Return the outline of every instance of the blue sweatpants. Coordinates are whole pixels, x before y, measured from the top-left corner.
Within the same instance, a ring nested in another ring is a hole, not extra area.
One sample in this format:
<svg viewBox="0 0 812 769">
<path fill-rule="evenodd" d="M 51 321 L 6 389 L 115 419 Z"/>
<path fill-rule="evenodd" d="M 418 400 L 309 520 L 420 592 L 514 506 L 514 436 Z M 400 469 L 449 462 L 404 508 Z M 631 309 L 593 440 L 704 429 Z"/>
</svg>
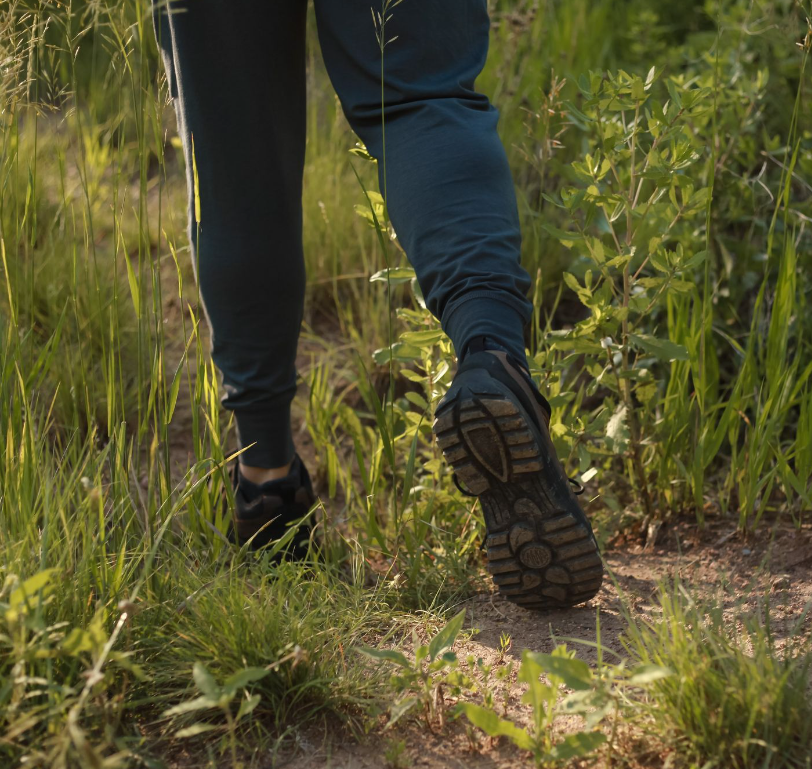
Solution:
<svg viewBox="0 0 812 769">
<path fill-rule="evenodd" d="M 294 456 L 289 409 L 296 387 L 295 358 L 305 290 L 301 203 L 306 104 L 305 49 L 306 0 L 168 0 L 156 0 L 156 26 L 185 152 L 190 198 L 190 227 L 200 288 L 213 334 L 212 357 L 224 376 L 224 405 L 235 412 L 241 446 L 254 445 L 241 456 L 244 464 L 261 467 L 283 466 Z M 413 267 L 429 307 L 462 355 L 471 338 L 485 335 L 524 362 L 523 328 L 530 316 L 529 277 L 520 264 L 520 232 L 516 200 L 506 156 L 496 130 L 499 113 L 473 86 L 486 60 L 489 34 L 487 0 L 405 0 L 391 9 L 387 32 L 384 84 L 387 204 L 393 225 Z M 369 5 L 377 9 L 383 0 L 314 0 L 319 36 L 328 72 L 350 124 L 375 158 L 383 156 L 380 53 Z M 199 225 L 194 217 L 193 154 L 199 179 Z"/>
</svg>

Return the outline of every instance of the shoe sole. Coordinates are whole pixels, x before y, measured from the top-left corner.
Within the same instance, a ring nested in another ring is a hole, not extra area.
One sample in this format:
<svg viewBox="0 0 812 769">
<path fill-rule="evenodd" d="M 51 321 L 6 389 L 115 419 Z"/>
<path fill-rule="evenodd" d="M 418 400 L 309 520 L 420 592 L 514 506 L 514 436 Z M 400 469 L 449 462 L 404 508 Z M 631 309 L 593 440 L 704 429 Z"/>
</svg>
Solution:
<svg viewBox="0 0 812 769">
<path fill-rule="evenodd" d="M 545 477 L 565 477 L 549 438 L 541 434 L 505 387 L 491 379 L 485 387 L 462 386 L 452 390 L 437 410 L 433 430 L 446 460 L 466 489 L 480 498 L 488 534 L 486 544 L 489 571 L 500 592 L 506 599 L 527 609 L 568 608 L 590 600 L 601 588 L 604 570 L 599 550 L 586 517 L 571 490 L 544 484 Z M 540 443 L 546 443 L 546 452 L 542 452 Z"/>
</svg>

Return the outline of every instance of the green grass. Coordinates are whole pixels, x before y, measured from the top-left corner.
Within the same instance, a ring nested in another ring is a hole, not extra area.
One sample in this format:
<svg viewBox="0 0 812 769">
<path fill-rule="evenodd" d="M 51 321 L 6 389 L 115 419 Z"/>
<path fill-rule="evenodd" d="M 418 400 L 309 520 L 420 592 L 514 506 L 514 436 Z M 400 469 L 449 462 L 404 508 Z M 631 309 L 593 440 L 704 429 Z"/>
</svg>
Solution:
<svg viewBox="0 0 812 769">
<path fill-rule="evenodd" d="M 770 601 L 759 600 L 755 608 L 746 604 L 743 596 L 729 595 L 710 600 L 694 600 L 681 583 L 661 587 L 650 621 L 629 615 L 625 644 L 634 659 L 643 664 L 667 665 L 674 675 L 652 683 L 646 708 L 651 733 L 674 745 L 688 765 L 743 767 L 776 766 L 809 767 L 812 742 L 812 700 L 809 695 L 812 649 L 804 623 L 807 611 L 779 635 L 771 624 Z"/>
<path fill-rule="evenodd" d="M 251 561 L 225 543 L 226 464 L 234 443 L 228 416 L 222 412 L 186 243 L 183 172 L 145 0 L 72 2 L 12 0 L 0 12 L 0 762 L 75 767 L 165 755 L 171 735 L 188 724 L 162 714 L 194 694 L 193 665 L 201 662 L 221 681 L 244 668 L 272 666 L 301 646 L 300 664 L 283 663 L 250 689 L 262 697 L 256 717 L 240 723 L 247 755 L 290 737 L 288 726 L 336 716 L 358 724 L 381 689 L 349 648 L 379 642 L 418 622 L 434 626 L 445 611 L 482 586 L 480 513 L 453 489 L 430 438 L 431 409 L 453 375 L 453 351 L 409 284 L 406 258 L 383 238 L 398 273 L 370 282 L 386 266 L 378 232 L 354 212 L 374 187 L 374 167 L 360 159 L 311 41 L 308 145 L 304 197 L 308 295 L 305 343 L 314 360 L 303 374 L 310 392 L 295 404 L 315 447 L 329 545 L 327 563 L 293 566 Z M 812 374 L 809 313 L 812 144 L 808 98 L 809 8 L 787 0 L 658 4 L 648 0 L 496 0 L 490 62 L 479 84 L 502 109 L 501 129 L 516 179 L 537 317 L 530 350 L 535 375 L 551 399 L 555 445 L 598 498 L 590 506 L 604 540 L 627 527 L 679 514 L 728 516 L 744 530 L 767 517 L 808 523 L 812 469 Z M 663 683 L 655 723 L 697 760 L 740 761 L 742 766 L 780 766 L 793 721 L 762 719 L 770 754 L 694 725 L 719 705 L 721 678 L 749 682 L 717 728 L 733 722 L 781 678 L 805 675 L 805 656 L 788 662 L 757 634 L 749 656 L 720 640 L 720 663 L 695 684 L 709 695 L 687 701 Z M 656 138 L 648 115 L 676 97 L 698 99 L 678 125 L 695 158 L 678 169 L 669 148 L 658 187 L 670 191 L 645 218 L 628 195 L 614 237 L 600 208 L 561 208 L 562 192 L 590 190 L 580 166 L 588 156 L 611 157 L 617 169 L 596 185 L 606 201 L 631 189 Z M 588 98 L 590 70 L 645 78 L 653 65 L 661 72 L 628 135 L 635 107 L 600 118 Z M 687 672 L 702 640 L 632 625 L 635 655 L 676 654 Z M 671 277 L 692 286 L 654 299 L 651 239 L 667 233 L 661 248 L 686 259 Z M 700 207 L 671 226 L 670 208 L 687 189 L 710 191 Z M 215 756 L 229 747 L 222 720 L 213 715 L 206 748 Z M 600 305 L 571 289 L 586 286 L 588 270 L 608 287 Z M 792 688 L 785 703 L 808 715 L 808 703 Z M 597 242 L 621 262 L 595 266 Z M 692 622 L 681 605 L 663 603 L 667 616 Z M 640 337 L 661 339 L 660 347 L 633 348 Z M 613 337 L 617 359 L 594 342 Z M 623 323 L 624 306 L 637 313 L 633 327 Z M 584 232 L 576 244 L 561 232 Z"/>
</svg>

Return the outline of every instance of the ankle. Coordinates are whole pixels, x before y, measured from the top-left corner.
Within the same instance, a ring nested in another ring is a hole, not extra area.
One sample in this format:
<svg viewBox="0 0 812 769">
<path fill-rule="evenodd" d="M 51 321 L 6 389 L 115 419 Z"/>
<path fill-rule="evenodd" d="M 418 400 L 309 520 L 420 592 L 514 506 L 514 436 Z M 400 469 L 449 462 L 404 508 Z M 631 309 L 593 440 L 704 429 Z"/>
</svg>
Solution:
<svg viewBox="0 0 812 769">
<path fill-rule="evenodd" d="M 260 485 L 286 477 L 290 473 L 292 465 L 292 460 L 288 464 L 277 468 L 264 468 L 249 466 L 240 463 L 239 470 L 241 477 L 253 484 Z"/>
</svg>

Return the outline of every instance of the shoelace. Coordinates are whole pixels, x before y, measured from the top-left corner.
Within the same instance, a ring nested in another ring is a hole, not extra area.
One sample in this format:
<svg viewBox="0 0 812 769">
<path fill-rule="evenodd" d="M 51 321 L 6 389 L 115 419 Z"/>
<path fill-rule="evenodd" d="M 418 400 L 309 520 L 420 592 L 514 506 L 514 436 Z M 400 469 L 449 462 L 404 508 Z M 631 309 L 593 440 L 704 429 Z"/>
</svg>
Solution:
<svg viewBox="0 0 812 769">
<path fill-rule="evenodd" d="M 453 482 L 460 493 L 467 497 L 476 497 L 479 496 L 465 489 L 461 484 L 455 472 L 452 475 Z M 574 478 L 568 478 L 569 483 L 574 487 L 574 495 L 579 496 L 586 492 L 584 486 Z"/>
</svg>

